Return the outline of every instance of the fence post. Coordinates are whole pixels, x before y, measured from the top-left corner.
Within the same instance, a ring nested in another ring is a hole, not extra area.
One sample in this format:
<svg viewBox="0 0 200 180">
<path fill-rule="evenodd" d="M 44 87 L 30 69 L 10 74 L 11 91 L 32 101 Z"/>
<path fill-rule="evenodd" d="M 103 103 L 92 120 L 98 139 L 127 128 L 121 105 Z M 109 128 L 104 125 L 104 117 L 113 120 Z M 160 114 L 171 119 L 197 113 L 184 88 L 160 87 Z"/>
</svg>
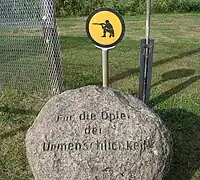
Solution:
<svg viewBox="0 0 200 180">
<path fill-rule="evenodd" d="M 52 89 L 52 93 L 53 95 L 60 94 L 64 89 L 63 90 L 62 70 L 61 63 L 60 50 L 60 46 L 58 34 L 57 30 L 56 21 L 54 14 L 54 7 L 53 0 L 41 0 L 42 2 L 42 9 L 43 31 L 45 42 L 44 41 L 45 47 L 45 52 L 47 56 L 48 64 L 48 68 L 50 83 Z"/>
</svg>

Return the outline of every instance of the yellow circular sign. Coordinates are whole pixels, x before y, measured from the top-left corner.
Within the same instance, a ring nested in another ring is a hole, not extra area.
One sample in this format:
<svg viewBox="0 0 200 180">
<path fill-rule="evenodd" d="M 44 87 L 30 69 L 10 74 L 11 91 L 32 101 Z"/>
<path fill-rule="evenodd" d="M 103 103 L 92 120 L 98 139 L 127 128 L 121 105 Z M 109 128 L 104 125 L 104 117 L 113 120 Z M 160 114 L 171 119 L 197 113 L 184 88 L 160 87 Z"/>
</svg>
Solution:
<svg viewBox="0 0 200 180">
<path fill-rule="evenodd" d="M 118 12 L 113 9 L 109 8 L 99 8 L 92 12 L 89 16 L 86 23 L 86 31 L 88 36 L 97 46 L 105 48 L 113 47 L 123 39 L 125 32 L 125 25 L 124 21 L 122 17 Z"/>
</svg>

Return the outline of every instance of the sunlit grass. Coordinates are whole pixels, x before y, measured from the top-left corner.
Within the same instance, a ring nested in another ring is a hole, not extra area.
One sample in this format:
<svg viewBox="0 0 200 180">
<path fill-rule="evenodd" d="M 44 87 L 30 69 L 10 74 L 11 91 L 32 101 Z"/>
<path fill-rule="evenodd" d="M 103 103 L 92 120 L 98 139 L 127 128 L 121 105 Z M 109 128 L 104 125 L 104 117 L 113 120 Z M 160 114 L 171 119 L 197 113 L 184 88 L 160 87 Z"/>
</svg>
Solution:
<svg viewBox="0 0 200 180">
<path fill-rule="evenodd" d="M 200 14 L 159 14 L 157 15 L 152 15 L 152 20 L 151 37 L 155 39 L 155 45 L 153 65 L 153 73 L 152 84 L 157 84 L 152 87 L 150 105 L 161 117 L 171 131 L 174 141 L 174 154 L 170 172 L 166 179 L 169 180 L 200 180 L 200 135 L 199 131 L 200 123 L 200 63 L 199 59 L 200 51 L 200 47 L 199 30 L 200 26 L 198 21 Z M 20 93 L 11 89 L 8 89 L 1 93 L 0 102 L 0 180 L 33 180 L 26 158 L 24 139 L 27 128 L 31 125 L 37 114 L 47 100 L 36 94 L 29 94 L 29 92 Z M 101 64 L 101 51 L 94 46 L 86 36 L 85 29 L 85 22 L 86 18 L 60 18 L 58 22 L 61 45 L 62 61 L 65 86 L 71 88 L 76 88 L 90 84 L 102 85 Z M 110 78 L 110 86 L 132 94 L 137 97 L 138 91 L 139 69 L 140 43 L 140 39 L 145 36 L 145 16 L 135 16 L 133 17 L 125 17 L 126 25 L 126 35 L 123 41 L 114 49 L 109 52 Z M 177 77 L 177 72 L 182 75 Z"/>
</svg>

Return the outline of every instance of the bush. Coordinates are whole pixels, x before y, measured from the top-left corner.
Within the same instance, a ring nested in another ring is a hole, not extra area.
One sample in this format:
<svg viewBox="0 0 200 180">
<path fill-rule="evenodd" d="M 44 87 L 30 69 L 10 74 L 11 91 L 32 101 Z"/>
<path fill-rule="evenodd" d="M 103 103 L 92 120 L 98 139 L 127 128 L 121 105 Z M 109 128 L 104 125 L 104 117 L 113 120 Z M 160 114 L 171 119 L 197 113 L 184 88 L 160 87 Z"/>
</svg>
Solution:
<svg viewBox="0 0 200 180">
<path fill-rule="evenodd" d="M 171 2 L 169 6 L 170 10 L 170 11 L 185 12 L 200 12 L 200 0 L 171 0 Z"/>
<path fill-rule="evenodd" d="M 152 7 L 152 11 L 156 13 L 165 13 L 170 11 L 170 1 L 168 0 L 153 0 Z"/>
<path fill-rule="evenodd" d="M 109 7 L 114 8 L 118 11 L 123 15 L 130 15 L 141 14 L 145 13 L 146 9 L 146 0 L 55 0 L 55 11 L 57 16 L 87 16 L 90 12 L 99 7 Z M 177 12 L 200 12 L 200 0 L 152 0 L 152 11 L 156 13 Z"/>
</svg>

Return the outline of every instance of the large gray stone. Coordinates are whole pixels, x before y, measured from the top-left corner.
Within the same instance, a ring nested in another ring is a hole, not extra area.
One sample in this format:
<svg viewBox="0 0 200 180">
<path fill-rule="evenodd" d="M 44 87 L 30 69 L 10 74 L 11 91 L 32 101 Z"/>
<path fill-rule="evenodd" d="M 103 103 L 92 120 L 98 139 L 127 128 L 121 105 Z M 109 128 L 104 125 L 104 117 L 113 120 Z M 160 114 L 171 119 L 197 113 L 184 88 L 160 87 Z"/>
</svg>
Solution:
<svg viewBox="0 0 200 180">
<path fill-rule="evenodd" d="M 69 90 L 55 97 L 48 101 L 39 114 L 32 127 L 27 131 L 26 142 L 27 157 L 34 176 L 36 180 L 161 180 L 168 169 L 171 158 L 171 139 L 168 131 L 159 117 L 141 101 L 132 96 L 113 89 L 94 86 L 89 86 L 74 90 Z"/>
</svg>

